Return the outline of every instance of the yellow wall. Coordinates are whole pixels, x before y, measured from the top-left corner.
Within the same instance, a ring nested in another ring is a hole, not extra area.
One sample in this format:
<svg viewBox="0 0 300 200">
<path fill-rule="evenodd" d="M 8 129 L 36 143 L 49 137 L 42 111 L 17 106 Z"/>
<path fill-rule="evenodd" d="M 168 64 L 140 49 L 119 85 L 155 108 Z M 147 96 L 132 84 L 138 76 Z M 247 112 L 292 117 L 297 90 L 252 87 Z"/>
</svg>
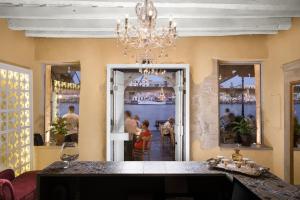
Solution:
<svg viewBox="0 0 300 200">
<path fill-rule="evenodd" d="M 291 62 L 300 58 L 300 19 L 294 19 L 292 28 L 288 31 L 281 31 L 278 35 L 268 36 L 267 43 L 269 55 L 265 63 L 263 83 L 264 88 L 263 97 L 265 102 L 263 106 L 264 120 L 264 131 L 266 143 L 272 145 L 273 149 L 273 157 L 272 155 L 274 171 L 278 176 L 283 177 L 284 175 L 284 134 L 290 134 L 288 133 L 284 133 L 284 79 L 282 65 Z M 298 159 L 300 159 L 298 155 L 295 163 L 299 163 Z M 298 171 L 300 168 L 298 165 Z"/>
<path fill-rule="evenodd" d="M 61 147 L 57 146 L 35 146 L 34 149 L 34 153 L 35 157 L 34 162 L 34 167 L 36 170 L 40 170 L 43 169 L 55 161 L 59 161 L 61 151 Z"/>
<path fill-rule="evenodd" d="M 40 83 L 40 68 L 39 64 L 35 60 L 35 46 L 34 39 L 24 37 L 24 32 L 14 31 L 8 30 L 7 26 L 8 26 L 5 20 L 0 20 L 0 62 L 2 62 L 19 66 L 33 69 L 33 76 L 34 82 L 33 86 L 34 94 L 34 102 L 37 102 L 34 107 L 34 121 L 36 131 L 41 131 L 42 129 L 41 122 L 42 124 L 41 115 L 40 117 L 41 107 L 36 105 L 39 105 L 40 99 L 41 84 Z"/>
<path fill-rule="evenodd" d="M 79 138 L 80 154 L 80 158 L 86 160 L 104 160 L 105 156 L 106 126 L 105 128 L 106 102 L 105 96 L 106 90 L 106 65 L 114 63 L 132 63 L 133 61 L 122 55 L 121 50 L 117 48 L 115 40 L 105 39 L 36 39 L 36 59 L 42 63 L 48 61 L 52 62 L 71 61 L 79 60 L 81 64 L 81 75 L 82 81 L 80 99 L 80 134 Z M 191 72 L 192 76 L 191 85 L 196 85 L 201 83 L 205 77 L 212 73 L 213 63 L 212 58 L 240 60 L 249 59 L 262 59 L 267 57 L 266 36 L 243 36 L 241 37 L 209 37 L 180 39 L 177 44 L 176 50 L 171 51 L 168 59 L 165 60 L 166 63 L 189 63 L 191 66 Z M 195 139 L 192 143 L 191 158 L 195 160 L 200 160 L 207 159 L 207 154 L 202 151 L 200 146 Z M 267 166 L 271 167 L 273 165 L 268 162 Z M 213 151 L 215 155 L 219 153 Z"/>
<path fill-rule="evenodd" d="M 23 32 L 18 31 L 14 31 L 8 30 L 7 26 L 7 22 L 4 20 L 0 20 L 0 62 L 11 64 L 22 67 L 32 69 L 33 73 L 33 93 L 34 113 L 33 111 L 34 117 L 34 132 L 43 132 L 43 114 L 40 113 L 44 110 L 40 102 L 44 99 L 40 95 L 41 89 L 41 84 L 40 80 L 41 76 L 41 70 L 40 65 L 35 59 L 35 44 L 34 39 L 25 37 Z M 35 156 L 35 150 L 33 154 Z"/>
<path fill-rule="evenodd" d="M 34 39 L 24 38 L 23 32 L 8 31 L 6 22 L 0 19 L 0 42 L 6 46 L 0 44 L 0 60 L 34 68 L 34 97 L 35 131 L 40 131 L 43 127 L 42 119 L 43 101 L 41 83 L 41 64 L 46 63 L 76 61 L 80 61 L 82 82 L 80 98 L 80 133 L 79 143 L 81 160 L 105 160 L 106 125 L 105 127 L 106 106 L 106 64 L 121 63 L 134 63 L 134 59 L 123 56 L 120 48 L 116 47 L 115 41 L 111 39 Z M 195 88 L 202 84 L 203 80 L 213 74 L 213 58 L 232 61 L 263 59 L 264 63 L 262 76 L 263 86 L 262 96 L 263 100 L 264 133 L 264 142 L 274 148 L 273 150 L 243 150 L 241 154 L 256 160 L 261 164 L 271 168 L 278 176 L 283 177 L 283 75 L 281 68 L 283 64 L 300 58 L 300 19 L 293 20 L 293 28 L 289 31 L 285 31 L 273 36 L 245 36 L 223 37 L 200 37 L 179 39 L 176 49 L 171 51 L 169 57 L 162 62 L 169 63 L 187 63 L 191 65 L 191 86 Z M 202 149 L 196 133 L 191 133 L 191 160 L 203 160 L 221 154 L 230 156 L 233 150 L 223 149 L 217 147 L 210 149 Z M 40 157 L 47 158 L 50 153 L 55 161 L 51 150 L 36 149 L 37 161 L 36 168 L 41 168 L 50 163 Z M 54 155 L 58 155 L 59 150 L 55 149 L 56 153 Z M 191 112 L 193 109 L 196 105 L 191 105 Z"/>
</svg>

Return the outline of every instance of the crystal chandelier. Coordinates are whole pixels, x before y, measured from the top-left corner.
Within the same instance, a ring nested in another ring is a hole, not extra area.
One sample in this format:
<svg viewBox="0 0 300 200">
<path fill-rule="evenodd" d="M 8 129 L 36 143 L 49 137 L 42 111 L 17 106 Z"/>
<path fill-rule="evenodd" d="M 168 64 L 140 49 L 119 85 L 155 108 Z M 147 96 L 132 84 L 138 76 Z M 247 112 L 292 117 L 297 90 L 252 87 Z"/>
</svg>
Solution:
<svg viewBox="0 0 300 200">
<path fill-rule="evenodd" d="M 140 73 L 146 75 L 144 76 L 150 75 L 154 75 L 158 76 L 160 75 L 164 75 L 166 74 L 166 70 L 159 69 L 149 68 L 140 68 L 139 71 Z"/>
<path fill-rule="evenodd" d="M 123 44 L 124 48 L 124 54 L 125 56 L 129 54 L 129 51 L 136 51 L 136 62 L 142 64 L 152 64 L 157 62 L 159 58 L 168 57 L 166 49 L 170 47 L 175 46 L 175 41 L 177 37 L 176 24 L 170 17 L 168 26 L 160 28 L 156 28 L 157 20 L 157 11 L 152 0 L 144 0 L 146 1 L 137 3 L 135 10 L 137 17 L 137 24 L 135 25 L 129 23 L 129 17 L 127 14 L 124 21 L 122 25 L 120 20 L 117 21 L 117 25 L 116 30 L 117 38 L 119 43 Z"/>
</svg>

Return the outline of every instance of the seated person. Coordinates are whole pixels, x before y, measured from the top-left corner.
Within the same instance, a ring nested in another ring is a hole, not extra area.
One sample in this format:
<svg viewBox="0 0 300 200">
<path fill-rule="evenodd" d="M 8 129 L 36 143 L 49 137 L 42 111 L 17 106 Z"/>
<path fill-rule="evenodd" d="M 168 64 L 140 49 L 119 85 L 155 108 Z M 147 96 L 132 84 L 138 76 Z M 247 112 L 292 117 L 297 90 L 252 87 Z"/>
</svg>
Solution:
<svg viewBox="0 0 300 200">
<path fill-rule="evenodd" d="M 149 122 L 148 120 L 144 120 L 142 124 L 142 130 L 139 136 L 135 142 L 134 147 L 136 149 L 143 149 L 144 141 L 142 139 L 143 137 L 147 137 L 151 136 L 151 133 L 149 129 Z M 147 144 L 144 145 L 147 146 Z"/>
<path fill-rule="evenodd" d="M 174 130 L 175 119 L 171 117 L 170 117 L 167 122 L 163 125 L 163 127 L 165 130 L 163 133 L 164 135 L 169 136 L 172 128 Z"/>
</svg>

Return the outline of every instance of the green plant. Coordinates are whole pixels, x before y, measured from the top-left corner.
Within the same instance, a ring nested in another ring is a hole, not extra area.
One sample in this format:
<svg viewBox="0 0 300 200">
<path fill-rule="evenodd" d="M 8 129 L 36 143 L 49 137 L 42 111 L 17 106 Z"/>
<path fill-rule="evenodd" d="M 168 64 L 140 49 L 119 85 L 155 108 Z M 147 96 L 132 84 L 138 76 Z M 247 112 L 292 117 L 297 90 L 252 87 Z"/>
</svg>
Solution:
<svg viewBox="0 0 300 200">
<path fill-rule="evenodd" d="M 253 129 L 250 125 L 248 121 L 243 118 L 241 120 L 237 122 L 233 122 L 233 129 L 231 129 L 235 132 L 236 132 L 241 135 L 250 135 Z"/>
<path fill-rule="evenodd" d="M 60 118 L 57 118 L 56 122 L 52 123 L 51 126 L 50 132 L 53 134 L 67 135 L 66 134 L 68 133 L 67 124 L 66 120 L 64 118 L 58 117 Z"/>
</svg>

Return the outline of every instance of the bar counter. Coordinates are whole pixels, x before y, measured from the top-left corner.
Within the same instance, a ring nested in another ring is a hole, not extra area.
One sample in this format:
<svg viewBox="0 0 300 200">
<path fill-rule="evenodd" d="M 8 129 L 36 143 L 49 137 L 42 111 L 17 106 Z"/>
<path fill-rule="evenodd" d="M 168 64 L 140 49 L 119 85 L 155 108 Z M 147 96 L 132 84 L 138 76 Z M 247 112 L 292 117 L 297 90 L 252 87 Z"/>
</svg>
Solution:
<svg viewBox="0 0 300 200">
<path fill-rule="evenodd" d="M 300 200 L 300 189 L 283 181 L 271 173 L 266 173 L 259 177 L 251 177 L 239 174 L 213 170 L 209 169 L 207 165 L 203 162 L 74 162 L 68 170 L 63 168 L 66 163 L 60 162 L 55 162 L 43 170 L 38 175 L 38 193 L 39 199 L 89 199 L 96 196 L 97 199 L 176 199 L 179 197 L 182 199 L 230 199 L 234 200 L 243 199 L 257 199 Z"/>
</svg>

